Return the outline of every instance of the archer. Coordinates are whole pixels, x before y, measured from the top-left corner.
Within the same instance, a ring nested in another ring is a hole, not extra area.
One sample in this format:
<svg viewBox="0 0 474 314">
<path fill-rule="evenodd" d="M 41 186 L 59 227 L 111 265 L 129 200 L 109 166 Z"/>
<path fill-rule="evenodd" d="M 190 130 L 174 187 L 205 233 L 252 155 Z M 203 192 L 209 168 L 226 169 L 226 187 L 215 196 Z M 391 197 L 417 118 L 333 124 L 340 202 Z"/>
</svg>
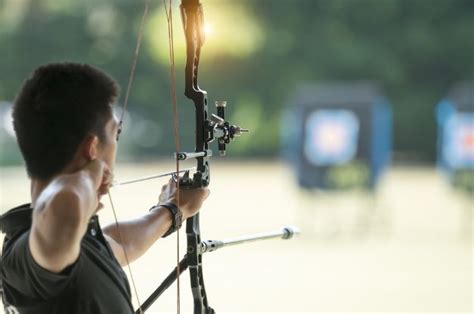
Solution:
<svg viewBox="0 0 474 314">
<path fill-rule="evenodd" d="M 147 213 L 135 219 L 100 228 L 97 213 L 103 207 L 101 200 L 111 186 L 120 126 L 113 114 L 113 105 L 118 95 L 118 84 L 103 72 L 88 65 L 68 63 L 41 65 L 24 83 L 14 103 L 13 118 L 19 147 L 24 158 L 28 175 L 31 181 L 31 203 L 14 208 L 1 217 L 0 226 L 6 235 L 2 253 L 0 280 L 3 285 L 3 300 L 7 313 L 33 313 L 37 314 L 72 313 L 84 314 L 91 313 L 133 313 L 129 283 L 122 267 L 142 256 L 155 241 L 179 228 L 182 221 L 196 214 L 209 194 L 208 188 L 177 188 L 173 179 L 162 187 L 159 203 Z"/>
</svg>

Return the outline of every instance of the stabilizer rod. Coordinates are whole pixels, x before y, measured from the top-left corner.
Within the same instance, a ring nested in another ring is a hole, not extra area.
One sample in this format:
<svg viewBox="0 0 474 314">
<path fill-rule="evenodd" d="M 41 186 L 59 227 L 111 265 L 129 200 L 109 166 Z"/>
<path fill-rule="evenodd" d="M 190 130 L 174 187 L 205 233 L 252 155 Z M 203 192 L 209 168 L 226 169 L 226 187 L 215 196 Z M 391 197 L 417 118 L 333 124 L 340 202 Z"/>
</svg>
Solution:
<svg viewBox="0 0 474 314">
<path fill-rule="evenodd" d="M 243 236 L 221 240 L 207 240 L 201 242 L 200 249 L 202 253 L 211 252 L 224 247 L 262 240 L 266 240 L 270 239 L 279 238 L 286 240 L 291 238 L 300 233 L 299 228 L 287 226 L 280 230 L 269 232 Z M 174 269 L 165 279 L 160 285 L 141 306 L 140 308 L 136 310 L 135 314 L 142 314 L 157 300 L 160 295 L 176 281 L 177 277 L 177 268 Z M 188 268 L 188 255 L 185 255 L 179 264 L 179 276 Z"/>
<path fill-rule="evenodd" d="M 295 227 L 286 226 L 280 230 L 276 231 L 243 236 L 221 240 L 207 240 L 201 242 L 201 252 L 204 253 L 208 252 L 212 252 L 224 247 L 229 246 L 239 245 L 244 243 L 277 238 L 285 239 L 291 239 L 295 235 L 300 233 L 299 229 Z"/>
</svg>

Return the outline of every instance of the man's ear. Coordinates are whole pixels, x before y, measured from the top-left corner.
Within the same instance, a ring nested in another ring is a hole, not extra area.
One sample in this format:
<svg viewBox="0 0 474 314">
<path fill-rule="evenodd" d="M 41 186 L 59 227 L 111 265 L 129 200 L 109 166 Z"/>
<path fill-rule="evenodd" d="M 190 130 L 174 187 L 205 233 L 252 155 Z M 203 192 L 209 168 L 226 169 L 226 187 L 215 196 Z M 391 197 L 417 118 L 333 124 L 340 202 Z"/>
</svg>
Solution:
<svg viewBox="0 0 474 314">
<path fill-rule="evenodd" d="M 95 135 L 88 135 L 84 141 L 82 145 L 82 147 L 81 152 L 83 157 L 88 160 L 94 160 L 98 158 L 98 148 L 99 140 L 97 136 Z"/>
</svg>

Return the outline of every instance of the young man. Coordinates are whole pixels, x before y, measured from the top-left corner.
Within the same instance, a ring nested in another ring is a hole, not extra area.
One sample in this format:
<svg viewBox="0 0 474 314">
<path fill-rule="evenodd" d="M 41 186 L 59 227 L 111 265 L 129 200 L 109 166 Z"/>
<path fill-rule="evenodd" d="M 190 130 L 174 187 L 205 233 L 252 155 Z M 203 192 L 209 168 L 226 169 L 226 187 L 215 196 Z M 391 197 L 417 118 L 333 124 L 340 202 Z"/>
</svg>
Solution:
<svg viewBox="0 0 474 314">
<path fill-rule="evenodd" d="M 179 205 L 177 204 L 175 184 L 172 180 L 162 188 L 159 204 L 137 219 L 119 223 L 119 231 L 115 224 L 101 229 L 96 213 L 103 207 L 99 200 L 106 194 L 111 184 L 117 145 L 118 123 L 113 114 L 112 106 L 118 94 L 117 85 L 110 77 L 95 68 L 83 64 L 63 63 L 46 65 L 37 69 L 24 84 L 14 104 L 13 118 L 19 146 L 25 161 L 28 174 L 31 180 L 31 203 L 18 207 L 3 215 L 0 227 L 6 234 L 2 254 L 0 277 L 3 287 L 3 300 L 7 313 L 62 314 L 110 314 L 133 313 L 130 289 L 126 276 L 121 267 L 143 255 L 156 240 L 175 229 L 181 211 L 183 220 L 197 213 L 209 193 L 208 189 L 180 189 Z"/>
</svg>

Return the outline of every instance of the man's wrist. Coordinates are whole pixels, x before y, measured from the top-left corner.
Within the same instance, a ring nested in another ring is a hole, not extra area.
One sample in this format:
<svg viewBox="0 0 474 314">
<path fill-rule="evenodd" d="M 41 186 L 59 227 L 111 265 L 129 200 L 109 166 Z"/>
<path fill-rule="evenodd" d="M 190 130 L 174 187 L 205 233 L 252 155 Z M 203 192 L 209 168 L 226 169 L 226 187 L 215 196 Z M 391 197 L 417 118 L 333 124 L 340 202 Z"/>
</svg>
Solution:
<svg viewBox="0 0 474 314">
<path fill-rule="evenodd" d="M 171 225 L 167 232 L 162 237 L 166 237 L 180 228 L 182 224 L 183 220 L 183 215 L 181 211 L 174 203 L 168 202 L 167 203 L 163 203 L 158 205 L 158 206 L 151 208 L 153 209 L 157 207 L 163 208 L 167 211 L 168 211 L 171 216 Z"/>
</svg>

